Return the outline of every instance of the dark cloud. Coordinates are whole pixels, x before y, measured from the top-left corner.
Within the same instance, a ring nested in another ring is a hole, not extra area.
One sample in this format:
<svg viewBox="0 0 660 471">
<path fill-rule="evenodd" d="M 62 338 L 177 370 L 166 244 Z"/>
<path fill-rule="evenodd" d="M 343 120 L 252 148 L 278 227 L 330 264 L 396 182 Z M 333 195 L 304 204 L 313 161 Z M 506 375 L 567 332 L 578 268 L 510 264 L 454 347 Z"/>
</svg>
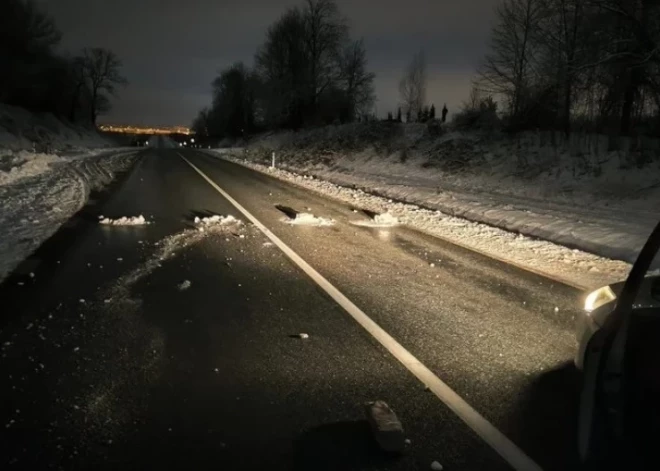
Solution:
<svg viewBox="0 0 660 471">
<path fill-rule="evenodd" d="M 62 48 L 73 53 L 86 46 L 102 46 L 116 51 L 124 62 L 124 72 L 130 82 L 114 103 L 114 109 L 103 121 L 143 124 L 189 124 L 198 110 L 210 102 L 210 84 L 219 69 L 240 60 L 251 63 L 255 51 L 262 41 L 267 27 L 290 6 L 302 5 L 302 1 L 251 0 L 235 1 L 199 0 L 42 0 L 42 4 L 55 18 L 64 35 Z M 398 100 L 397 84 L 403 68 L 416 51 L 424 49 L 429 65 L 429 101 L 456 107 L 466 98 L 474 71 L 485 51 L 494 7 L 500 0 L 336 0 L 350 23 L 354 37 L 364 37 L 371 68 L 377 75 L 378 112 L 382 115 L 395 108 Z"/>
</svg>

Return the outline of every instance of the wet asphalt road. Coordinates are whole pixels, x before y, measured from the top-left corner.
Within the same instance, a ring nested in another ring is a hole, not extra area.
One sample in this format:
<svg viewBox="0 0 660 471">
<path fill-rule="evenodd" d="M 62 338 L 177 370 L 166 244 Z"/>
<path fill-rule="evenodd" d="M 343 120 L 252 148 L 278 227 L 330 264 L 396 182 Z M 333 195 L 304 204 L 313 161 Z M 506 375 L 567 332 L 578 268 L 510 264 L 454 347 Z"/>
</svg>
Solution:
<svg viewBox="0 0 660 471">
<path fill-rule="evenodd" d="M 425 470 L 436 459 L 448 470 L 510 469 L 505 461 L 398 362 L 250 223 L 232 224 L 204 232 L 195 230 L 193 218 L 217 214 L 246 219 L 172 150 L 145 150 L 132 172 L 105 195 L 95 195 L 91 203 L 0 287 L 3 309 L 0 321 L 0 461 L 2 469 L 168 469 Z M 203 153 L 187 150 L 183 154 L 286 243 L 544 469 L 576 469 L 575 426 L 578 377 L 571 364 L 574 347 L 572 327 L 581 295 L 575 290 L 402 227 L 372 228 L 353 225 L 370 217 L 349 207 Z M 364 402 L 383 398 L 395 409 L 411 442 L 403 457 L 386 456 L 376 449 L 363 416 Z M 332 227 L 291 226 L 279 206 L 336 220 Z M 100 214 L 110 217 L 145 215 L 153 224 L 136 228 L 99 226 Z M 191 287 L 177 289 L 187 279 Z M 304 331 L 310 339 L 295 338 Z"/>
</svg>

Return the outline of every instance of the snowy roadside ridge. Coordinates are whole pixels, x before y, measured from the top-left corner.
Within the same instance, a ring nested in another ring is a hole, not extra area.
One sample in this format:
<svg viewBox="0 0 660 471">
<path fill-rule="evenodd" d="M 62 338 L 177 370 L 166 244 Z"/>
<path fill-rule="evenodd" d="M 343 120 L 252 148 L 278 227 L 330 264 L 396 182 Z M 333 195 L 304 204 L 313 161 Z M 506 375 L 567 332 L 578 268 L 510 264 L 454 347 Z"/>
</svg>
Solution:
<svg viewBox="0 0 660 471">
<path fill-rule="evenodd" d="M 63 158 L 51 165 L 44 171 L 26 178 L 21 178 L 0 186 L 0 198 L 3 202 L 0 212 L 0 230 L 4 236 L 0 240 L 0 282 L 77 212 L 86 204 L 91 191 L 102 189 L 112 182 L 118 174 L 131 168 L 137 158 L 138 151 L 117 151 L 108 153 L 107 149 L 102 155 L 92 152 L 87 156 L 79 156 L 73 159 Z"/>
<path fill-rule="evenodd" d="M 552 242 L 522 235 L 508 230 L 450 215 L 438 210 L 427 209 L 411 203 L 398 202 L 358 189 L 344 187 L 321 179 L 252 162 L 239 157 L 235 153 L 204 151 L 208 154 L 272 176 L 347 204 L 381 214 L 388 213 L 402 224 L 441 238 L 463 247 L 580 289 L 589 289 L 625 279 L 631 267 L 628 263 L 603 257 L 576 249 L 572 249 Z"/>
</svg>

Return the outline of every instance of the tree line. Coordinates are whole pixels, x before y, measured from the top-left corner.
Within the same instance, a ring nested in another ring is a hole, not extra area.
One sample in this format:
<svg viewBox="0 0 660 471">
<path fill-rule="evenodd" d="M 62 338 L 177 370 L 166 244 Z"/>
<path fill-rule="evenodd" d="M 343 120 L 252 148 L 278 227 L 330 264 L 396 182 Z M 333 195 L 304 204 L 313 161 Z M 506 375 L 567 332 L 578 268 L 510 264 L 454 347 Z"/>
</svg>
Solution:
<svg viewBox="0 0 660 471">
<path fill-rule="evenodd" d="M 110 97 L 116 93 L 118 87 L 127 83 L 121 72 L 121 62 L 114 52 L 101 48 L 84 48 L 79 55 L 72 57 L 58 54 L 55 50 L 63 37 L 52 18 L 40 10 L 34 0 L 3 0 L 3 10 L 0 18 L 0 102 L 38 112 L 48 112 L 67 118 L 71 121 L 95 124 L 98 116 L 110 110 Z"/>
<path fill-rule="evenodd" d="M 259 130 L 288 128 L 297 129 L 305 126 L 349 122 L 369 117 L 375 100 L 373 84 L 375 75 L 367 70 L 366 52 L 363 41 L 351 39 L 347 21 L 333 0 L 306 0 L 303 5 L 288 9 L 267 31 L 265 40 L 254 56 L 254 65 L 251 69 L 240 61 L 221 71 L 212 83 L 213 98 L 211 106 L 200 111 L 192 127 L 198 134 L 222 137 L 239 137 Z"/>
<path fill-rule="evenodd" d="M 660 3 L 656 0 L 504 0 L 496 10 L 497 22 L 492 32 L 491 48 L 480 69 L 471 100 L 467 107 L 493 109 L 493 101 L 483 102 L 494 96 L 502 107 L 510 130 L 537 129 L 560 130 L 568 135 L 577 130 L 620 136 L 660 133 Z"/>
</svg>

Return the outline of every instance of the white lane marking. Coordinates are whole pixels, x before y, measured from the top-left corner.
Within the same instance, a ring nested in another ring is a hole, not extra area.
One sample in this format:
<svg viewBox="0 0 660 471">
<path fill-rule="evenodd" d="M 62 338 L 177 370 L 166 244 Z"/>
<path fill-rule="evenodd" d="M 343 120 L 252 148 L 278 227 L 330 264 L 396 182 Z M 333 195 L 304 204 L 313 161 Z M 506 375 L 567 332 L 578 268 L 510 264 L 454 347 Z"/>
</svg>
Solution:
<svg viewBox="0 0 660 471">
<path fill-rule="evenodd" d="M 319 273 L 241 205 L 204 173 L 181 154 L 177 153 L 182 159 L 261 231 L 287 256 L 366 330 L 403 365 L 424 384 L 446 405 L 515 469 L 521 471 L 541 471 L 541 467 L 537 464 L 501 432 L 481 415 L 430 370 L 417 359 Z"/>
</svg>

